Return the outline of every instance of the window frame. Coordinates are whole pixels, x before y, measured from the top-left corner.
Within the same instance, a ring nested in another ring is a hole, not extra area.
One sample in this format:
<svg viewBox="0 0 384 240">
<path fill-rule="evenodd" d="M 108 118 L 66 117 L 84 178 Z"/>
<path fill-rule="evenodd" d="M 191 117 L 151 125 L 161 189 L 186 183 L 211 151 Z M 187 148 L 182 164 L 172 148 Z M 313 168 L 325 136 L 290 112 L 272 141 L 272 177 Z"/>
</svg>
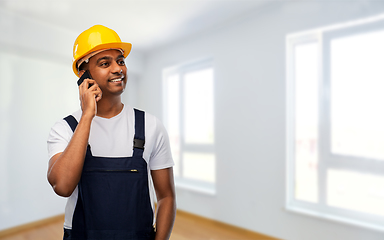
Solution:
<svg viewBox="0 0 384 240">
<path fill-rule="evenodd" d="M 286 94 L 287 98 L 286 109 L 286 200 L 285 206 L 286 210 L 302 214 L 375 230 L 384 231 L 384 226 L 381 224 L 384 220 L 384 216 L 380 216 L 331 206 L 327 205 L 326 201 L 327 195 L 327 170 L 334 169 L 379 174 L 383 176 L 384 162 L 376 159 L 370 159 L 358 157 L 340 155 L 332 153 L 331 144 L 331 111 L 330 88 L 330 61 L 331 51 L 330 44 L 331 40 L 339 37 L 348 36 L 360 33 L 380 30 L 384 30 L 384 14 L 366 19 L 346 23 L 317 29 L 295 34 L 291 34 L 286 37 Z M 318 203 L 312 203 L 301 200 L 295 199 L 295 74 L 294 70 L 295 54 L 295 46 L 313 42 L 318 42 L 318 67 L 319 71 L 318 80 L 318 135 Z"/>
<path fill-rule="evenodd" d="M 180 153 L 179 158 L 179 176 L 175 176 L 175 186 L 177 187 L 209 195 L 216 195 L 216 173 L 215 175 L 215 179 L 213 183 L 183 177 L 183 152 L 204 153 L 212 153 L 215 157 L 215 172 L 217 164 L 215 149 L 215 127 L 214 122 L 215 116 L 215 112 L 213 112 L 213 123 L 214 139 L 212 144 L 199 144 L 185 143 L 184 139 L 185 131 L 184 124 L 185 120 L 184 113 L 184 99 L 183 95 L 184 83 L 183 79 L 186 74 L 195 71 L 211 68 L 213 71 L 213 91 L 212 93 L 213 107 L 215 106 L 214 95 L 215 76 L 214 71 L 213 59 L 209 57 L 188 62 L 163 69 L 162 77 L 163 81 L 163 117 L 166 128 L 168 123 L 167 87 L 165 81 L 168 76 L 175 74 L 179 75 L 179 116 Z"/>
</svg>

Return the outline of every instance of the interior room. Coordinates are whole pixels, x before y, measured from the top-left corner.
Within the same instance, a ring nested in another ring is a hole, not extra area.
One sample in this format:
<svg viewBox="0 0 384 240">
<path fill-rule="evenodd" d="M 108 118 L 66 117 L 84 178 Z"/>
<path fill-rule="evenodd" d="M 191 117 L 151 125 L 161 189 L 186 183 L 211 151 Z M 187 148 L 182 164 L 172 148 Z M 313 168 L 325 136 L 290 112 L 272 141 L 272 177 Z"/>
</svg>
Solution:
<svg viewBox="0 0 384 240">
<path fill-rule="evenodd" d="M 384 2 L 372 0 L 175 0 L 113 0 L 107 1 L 75 0 L 0 0 L 0 239 L 13 229 L 64 214 L 66 199 L 55 194 L 47 180 L 47 136 L 55 122 L 80 108 L 76 75 L 72 73 L 73 44 L 78 34 L 94 25 L 101 24 L 115 30 L 123 41 L 132 43 L 132 51 L 126 59 L 129 81 L 122 97 L 124 103 L 152 114 L 163 123 L 168 132 L 175 164 L 174 168 L 177 206 L 178 211 L 276 239 L 293 240 L 373 240 L 384 239 L 384 117 L 382 113 L 384 81 Z"/>
</svg>

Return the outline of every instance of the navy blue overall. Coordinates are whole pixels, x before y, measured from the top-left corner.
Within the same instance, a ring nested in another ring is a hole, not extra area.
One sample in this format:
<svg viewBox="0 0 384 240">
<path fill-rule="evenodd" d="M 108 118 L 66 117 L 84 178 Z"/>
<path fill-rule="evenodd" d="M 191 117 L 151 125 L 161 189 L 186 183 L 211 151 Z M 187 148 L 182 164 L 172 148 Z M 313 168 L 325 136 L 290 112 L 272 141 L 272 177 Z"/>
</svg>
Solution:
<svg viewBox="0 0 384 240">
<path fill-rule="evenodd" d="M 72 224 L 72 230 L 65 229 L 64 236 L 64 240 L 145 240 L 154 239 L 153 220 L 153 213 L 149 194 L 147 164 L 143 157 L 145 138 L 145 129 L 144 112 L 139 110 L 135 109 L 135 128 L 133 157 L 101 157 L 93 156 L 90 145 L 88 144 L 81 178 L 78 184 L 78 198 L 73 217 Z M 74 132 L 78 123 L 74 117 L 71 115 L 65 118 Z"/>
</svg>

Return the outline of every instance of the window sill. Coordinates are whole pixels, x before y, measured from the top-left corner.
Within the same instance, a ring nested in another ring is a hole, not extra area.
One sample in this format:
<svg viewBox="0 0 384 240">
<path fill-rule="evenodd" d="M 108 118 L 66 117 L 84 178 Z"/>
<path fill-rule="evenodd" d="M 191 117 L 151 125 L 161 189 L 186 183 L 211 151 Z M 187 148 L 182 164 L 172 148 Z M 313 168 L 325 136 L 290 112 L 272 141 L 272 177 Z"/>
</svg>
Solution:
<svg viewBox="0 0 384 240">
<path fill-rule="evenodd" d="M 286 211 L 316 218 L 330 221 L 357 227 L 365 228 L 366 229 L 384 232 L 384 226 L 378 224 L 370 223 L 353 219 L 345 217 L 337 216 L 332 214 L 309 210 L 298 207 L 290 206 L 286 206 L 285 209 Z"/>
<path fill-rule="evenodd" d="M 190 180 L 180 179 L 175 179 L 175 187 L 178 189 L 186 190 L 195 192 L 203 194 L 212 196 L 216 195 L 216 191 L 215 186 L 213 183 L 204 183 Z"/>
</svg>

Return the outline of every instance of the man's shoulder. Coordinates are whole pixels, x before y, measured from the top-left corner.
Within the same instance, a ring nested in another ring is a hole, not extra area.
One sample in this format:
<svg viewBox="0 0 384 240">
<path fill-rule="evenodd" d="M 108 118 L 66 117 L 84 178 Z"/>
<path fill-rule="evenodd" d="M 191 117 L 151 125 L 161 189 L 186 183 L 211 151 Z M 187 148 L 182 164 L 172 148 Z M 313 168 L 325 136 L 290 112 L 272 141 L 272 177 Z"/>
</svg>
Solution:
<svg viewBox="0 0 384 240">
<path fill-rule="evenodd" d="M 70 114 L 64 116 L 56 121 L 54 125 L 52 126 L 52 130 L 58 131 L 62 131 L 65 130 L 70 129 L 68 122 L 64 119 L 71 115 L 75 118 L 78 123 L 81 117 L 81 110 L 77 110 L 77 111 Z"/>
<path fill-rule="evenodd" d="M 161 136 L 165 134 L 167 132 L 165 127 L 161 121 L 157 116 L 147 112 L 145 114 L 145 121 L 146 133 L 147 133 L 153 136 Z"/>
<path fill-rule="evenodd" d="M 151 124 L 156 124 L 158 120 L 158 118 L 154 115 L 150 113 L 145 110 L 135 107 L 135 108 L 129 106 L 127 107 L 131 108 L 126 110 L 129 111 L 134 112 L 134 110 L 138 110 L 144 112 L 145 114 L 145 120 L 148 125 L 148 123 Z"/>
<path fill-rule="evenodd" d="M 82 115 L 82 113 L 81 109 L 78 109 L 78 110 L 74 112 L 71 114 L 69 115 L 73 115 L 71 116 L 75 117 L 75 119 L 79 122 Z"/>
<path fill-rule="evenodd" d="M 78 121 L 80 120 L 82 113 L 81 109 L 79 109 L 76 111 L 63 116 L 62 118 L 57 121 L 60 122 L 65 121 L 64 119 L 71 115 Z"/>
</svg>

